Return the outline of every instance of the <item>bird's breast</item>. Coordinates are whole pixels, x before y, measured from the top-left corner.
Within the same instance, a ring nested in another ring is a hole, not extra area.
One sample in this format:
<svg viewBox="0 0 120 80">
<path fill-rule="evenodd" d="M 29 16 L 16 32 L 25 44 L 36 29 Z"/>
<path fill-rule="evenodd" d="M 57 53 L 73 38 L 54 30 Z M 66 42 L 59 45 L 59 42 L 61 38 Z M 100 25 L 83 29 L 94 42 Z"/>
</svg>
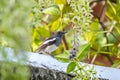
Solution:
<svg viewBox="0 0 120 80">
<path fill-rule="evenodd" d="M 57 49 L 58 47 L 55 45 L 49 45 L 49 47 L 48 45 L 44 51 L 50 53 Z"/>
</svg>

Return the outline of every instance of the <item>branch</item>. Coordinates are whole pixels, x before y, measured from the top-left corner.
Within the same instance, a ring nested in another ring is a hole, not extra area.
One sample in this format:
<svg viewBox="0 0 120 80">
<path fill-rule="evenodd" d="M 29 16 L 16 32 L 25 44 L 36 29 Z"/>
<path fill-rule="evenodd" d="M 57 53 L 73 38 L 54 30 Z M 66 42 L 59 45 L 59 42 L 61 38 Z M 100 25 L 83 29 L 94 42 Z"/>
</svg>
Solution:
<svg viewBox="0 0 120 80">
<path fill-rule="evenodd" d="M 120 40 L 115 36 L 113 32 L 110 32 L 115 39 L 119 42 L 120 42 Z"/>
</svg>

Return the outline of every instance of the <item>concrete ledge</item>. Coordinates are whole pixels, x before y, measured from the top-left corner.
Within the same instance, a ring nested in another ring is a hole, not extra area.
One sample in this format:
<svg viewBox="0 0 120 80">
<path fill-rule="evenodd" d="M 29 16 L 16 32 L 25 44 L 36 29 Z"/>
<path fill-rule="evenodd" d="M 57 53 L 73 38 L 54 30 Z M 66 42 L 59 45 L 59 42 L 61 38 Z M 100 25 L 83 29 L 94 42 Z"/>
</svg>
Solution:
<svg viewBox="0 0 120 80">
<path fill-rule="evenodd" d="M 58 76 L 60 76 L 63 75 L 61 76 L 65 78 L 61 80 L 71 80 L 72 76 L 73 78 L 74 76 L 70 74 L 71 75 L 67 75 L 66 72 L 65 74 L 68 63 L 64 63 L 59 61 L 52 57 L 48 55 L 45 55 L 36 53 L 28 52 L 23 52 L 25 53 L 19 52 L 23 54 L 22 55 L 24 54 L 27 58 L 27 61 L 26 62 L 22 62 L 20 63 L 24 65 L 28 65 L 32 66 L 30 68 L 32 73 L 36 73 L 31 75 L 34 77 L 35 77 L 37 73 L 37 76 L 39 72 L 40 73 L 43 71 L 42 75 L 41 76 L 45 75 L 43 74 L 48 74 L 46 75 L 51 74 L 49 75 L 54 76 L 52 80 L 56 80 L 57 75 L 60 74 L 62 74 Z M 100 66 L 94 65 L 96 72 L 97 72 L 96 77 L 100 78 L 100 80 L 120 80 L 120 69 L 113 68 Z M 10 48 L 6 48 L 5 50 L 4 48 L 4 53 L 5 51 L 4 55 L 6 52 L 7 57 L 5 57 L 9 59 L 9 61 L 16 62 L 18 61 L 18 57 L 21 58 L 21 54 L 20 53 L 17 57 L 14 55 L 14 51 Z M 5 59 L 4 60 L 2 56 L 3 52 L 1 51 L 0 51 L 0 61 L 4 61 Z M 32 78 L 31 76 L 31 80 L 44 80 L 42 79 L 32 79 Z M 83 65 L 87 63 L 82 63 Z M 93 65 L 88 64 L 88 65 L 93 66 Z M 46 73 L 44 73 L 45 69 L 46 71 Z M 55 74 L 53 73 L 51 72 L 55 72 Z M 66 79 L 65 77 L 66 75 Z M 46 78 L 45 80 L 47 80 Z M 59 80 L 58 78 L 57 80 Z"/>
</svg>

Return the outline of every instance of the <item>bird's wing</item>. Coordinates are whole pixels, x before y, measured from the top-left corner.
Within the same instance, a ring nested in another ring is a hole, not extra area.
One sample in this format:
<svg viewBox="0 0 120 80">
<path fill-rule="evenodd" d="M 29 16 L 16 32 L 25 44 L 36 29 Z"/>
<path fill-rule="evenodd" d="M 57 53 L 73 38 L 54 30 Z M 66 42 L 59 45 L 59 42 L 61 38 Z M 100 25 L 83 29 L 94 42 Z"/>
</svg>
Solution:
<svg viewBox="0 0 120 80">
<path fill-rule="evenodd" d="M 37 50 L 35 50 L 35 52 L 40 53 L 42 51 L 44 51 L 47 46 L 54 44 L 57 40 L 57 38 L 50 38 L 52 39 L 48 39 L 43 43 L 42 43 L 40 47 L 39 46 Z"/>
</svg>

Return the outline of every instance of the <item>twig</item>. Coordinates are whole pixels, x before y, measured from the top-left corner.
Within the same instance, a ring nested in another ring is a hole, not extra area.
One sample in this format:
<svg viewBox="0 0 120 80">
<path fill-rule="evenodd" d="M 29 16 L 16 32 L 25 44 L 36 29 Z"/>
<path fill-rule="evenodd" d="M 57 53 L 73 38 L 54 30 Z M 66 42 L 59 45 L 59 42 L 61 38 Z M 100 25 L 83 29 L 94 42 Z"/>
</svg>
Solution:
<svg viewBox="0 0 120 80">
<path fill-rule="evenodd" d="M 93 64 L 97 56 L 97 54 L 95 54 L 90 63 L 91 64 Z"/>
<path fill-rule="evenodd" d="M 107 34 L 108 37 L 111 31 L 112 32 L 116 23 L 117 22 L 113 22 L 113 24 L 110 28 Z"/>
<path fill-rule="evenodd" d="M 111 62 L 109 63 L 113 64 L 113 62 L 108 54 L 100 53 L 98 54 L 100 54 L 106 57 L 107 57 L 107 59 Z M 97 52 L 98 50 L 95 49 L 91 47 L 91 49 Z"/>
<path fill-rule="evenodd" d="M 63 36 L 63 40 L 62 41 L 65 49 L 68 50 L 69 50 L 69 49 L 65 36 Z M 73 23 L 71 22 L 69 22 L 63 29 L 64 32 L 66 29 L 66 28 L 70 28 L 73 27 Z M 61 24 L 62 26 L 62 23 Z"/>
<path fill-rule="evenodd" d="M 115 36 L 113 32 L 110 32 L 113 37 L 119 42 L 120 42 L 120 40 Z"/>
<path fill-rule="evenodd" d="M 109 63 L 113 64 L 113 62 L 108 54 L 102 54 L 107 57 L 107 59 L 111 62 Z M 108 45 L 109 41 L 109 40 L 106 33 L 104 33 L 104 34 L 105 37 Z M 105 31 L 105 27 L 103 23 L 100 22 L 101 25 L 104 31 Z M 107 45 L 106 49 L 107 47 L 107 51 L 109 51 L 109 47 Z"/>
<path fill-rule="evenodd" d="M 65 50 L 68 50 L 69 49 L 68 46 L 65 36 L 64 35 L 62 40 Z"/>
</svg>

